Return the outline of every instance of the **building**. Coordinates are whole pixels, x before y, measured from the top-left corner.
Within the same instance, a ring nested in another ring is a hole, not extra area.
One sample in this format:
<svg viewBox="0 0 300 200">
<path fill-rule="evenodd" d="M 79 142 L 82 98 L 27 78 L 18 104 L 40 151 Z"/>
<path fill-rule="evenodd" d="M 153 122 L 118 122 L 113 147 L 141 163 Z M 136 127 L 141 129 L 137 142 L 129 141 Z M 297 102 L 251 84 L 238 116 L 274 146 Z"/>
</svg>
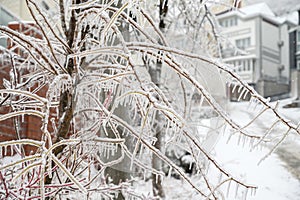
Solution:
<svg viewBox="0 0 300 200">
<path fill-rule="evenodd" d="M 27 7 L 26 0 L 13 0 L 15 1 L 9 0 L 0 0 L 0 6 L 2 7 L 11 14 L 13 14 L 13 16 L 17 17 L 17 19 L 25 21 L 32 21 L 32 18 L 29 10 Z M 42 0 L 38 2 L 36 3 L 38 3 L 43 7 L 41 8 L 48 10 L 56 4 L 51 1 Z"/>
<path fill-rule="evenodd" d="M 293 96 L 297 98 L 297 100 L 299 100 L 300 92 L 300 7 L 298 11 L 297 10 L 298 16 L 298 24 L 295 28 L 291 29 L 289 33 L 290 45 L 290 52 L 291 50 L 290 57 L 290 61 L 292 72 L 292 92 L 291 90 L 292 96 Z"/>
<path fill-rule="evenodd" d="M 20 116 L 12 118 L 7 119 L 0 122 L 0 141 L 16 140 L 22 138 L 27 138 L 40 140 L 42 133 L 40 129 L 42 122 L 38 117 L 29 115 L 25 115 L 21 117 Z M 2 5 L 0 1 L 0 25 L 8 26 L 10 28 L 16 31 L 18 31 L 36 38 L 40 38 L 42 37 L 39 33 L 35 31 L 37 28 L 35 24 L 31 22 L 25 21 L 21 21 L 19 17 L 3 5 Z M 10 74 L 12 67 L 9 56 L 3 52 L 4 50 L 0 48 L 0 89 L 5 89 L 4 79 L 10 80 Z M 14 48 L 14 44 L 6 38 L 2 38 L 0 41 L 0 46 L 10 49 L 14 53 L 19 55 L 20 57 L 25 58 L 27 54 L 17 48 Z M 4 98 L 0 103 L 0 115 L 5 114 L 11 112 L 11 107 L 6 103 L 9 101 L 10 97 Z M 30 154 L 32 150 L 36 150 L 32 146 L 28 146 L 24 145 L 23 147 L 25 154 Z M 47 91 L 42 88 L 38 92 L 38 94 L 43 94 Z M 23 71 L 17 71 L 18 77 L 23 74 L 27 73 Z M 10 152 L 8 149 L 8 156 Z M 5 2 L 11 2 L 10 0 Z M 35 29 L 31 28 L 34 27 Z"/>
<path fill-rule="evenodd" d="M 18 18 L 12 13 L 7 9 L 0 3 L 0 25 L 2 25 L 7 26 L 9 22 L 14 21 L 16 21 Z M 2 46 L 6 47 L 7 43 L 7 39 L 3 38 L 0 38 L 0 46 Z M 1 37 L 1 33 L 0 35 Z"/>
<path fill-rule="evenodd" d="M 262 96 L 277 98 L 280 96 L 289 94 L 290 90 L 291 71 L 290 62 L 289 35 L 289 30 L 297 25 L 285 17 L 277 17 L 268 6 L 266 3 L 260 3 L 241 8 L 237 10 L 224 11 L 218 14 L 217 17 L 222 31 L 221 35 L 225 38 L 222 47 L 222 53 L 223 59 L 226 63 L 231 64 L 233 68 L 248 84 L 253 86 Z M 237 90 L 235 93 L 230 93 L 231 100 L 236 100 L 239 95 Z M 231 91 L 234 86 L 230 85 L 229 91 Z"/>
</svg>

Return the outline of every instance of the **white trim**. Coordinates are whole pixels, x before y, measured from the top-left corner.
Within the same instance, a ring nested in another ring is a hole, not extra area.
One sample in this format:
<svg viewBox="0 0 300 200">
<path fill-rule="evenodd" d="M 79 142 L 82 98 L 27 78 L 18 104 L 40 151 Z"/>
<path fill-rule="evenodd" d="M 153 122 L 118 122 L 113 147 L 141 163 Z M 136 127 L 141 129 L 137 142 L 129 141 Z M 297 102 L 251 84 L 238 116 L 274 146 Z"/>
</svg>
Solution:
<svg viewBox="0 0 300 200">
<path fill-rule="evenodd" d="M 223 59 L 224 62 L 233 61 L 237 60 L 252 59 L 256 59 L 257 58 L 255 54 L 252 54 L 250 55 L 236 56 L 228 58 Z"/>
<path fill-rule="evenodd" d="M 243 20 L 248 20 L 257 17 L 261 17 L 259 18 L 265 19 L 277 25 L 278 26 L 282 25 L 286 23 L 289 23 L 293 25 L 297 25 L 296 22 L 295 22 L 283 17 L 278 17 L 273 13 L 275 15 L 270 15 L 272 13 L 266 14 L 262 11 L 250 13 L 243 12 L 243 9 L 249 9 L 247 8 L 252 6 L 247 6 L 238 10 L 230 11 L 217 15 L 216 17 L 219 21 L 225 18 L 228 18 L 234 16 L 238 17 Z M 259 4 L 254 4 L 257 5 Z M 255 8 L 254 6 L 253 8 Z M 273 12 L 272 10 L 271 12 Z"/>
</svg>

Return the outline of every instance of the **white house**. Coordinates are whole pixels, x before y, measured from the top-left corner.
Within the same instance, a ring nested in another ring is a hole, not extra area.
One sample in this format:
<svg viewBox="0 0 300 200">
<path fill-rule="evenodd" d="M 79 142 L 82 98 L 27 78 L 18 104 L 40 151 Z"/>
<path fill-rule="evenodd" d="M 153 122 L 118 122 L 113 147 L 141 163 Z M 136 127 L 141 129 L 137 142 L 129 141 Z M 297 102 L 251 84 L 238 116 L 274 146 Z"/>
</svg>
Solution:
<svg viewBox="0 0 300 200">
<path fill-rule="evenodd" d="M 291 92 L 293 97 L 297 97 L 297 100 L 299 100 L 300 94 L 300 6 L 299 4 L 297 10 L 298 8 L 297 15 L 298 23 L 297 27 L 291 29 L 289 34 L 290 44 L 290 62 L 292 70 L 292 83 Z"/>
<path fill-rule="evenodd" d="M 218 14 L 217 17 L 222 31 L 221 35 L 226 39 L 223 45 L 222 54 L 225 62 L 232 65 L 237 73 L 246 81 L 256 89 L 259 93 L 265 97 L 273 97 L 288 94 L 290 90 L 290 79 L 291 75 L 289 56 L 290 52 L 289 47 L 289 30 L 297 24 L 284 17 L 277 17 L 268 6 L 266 3 L 260 3 L 241 8 L 237 10 L 227 11 Z M 231 94 L 231 99 L 233 100 L 237 98 L 238 94 Z"/>
</svg>

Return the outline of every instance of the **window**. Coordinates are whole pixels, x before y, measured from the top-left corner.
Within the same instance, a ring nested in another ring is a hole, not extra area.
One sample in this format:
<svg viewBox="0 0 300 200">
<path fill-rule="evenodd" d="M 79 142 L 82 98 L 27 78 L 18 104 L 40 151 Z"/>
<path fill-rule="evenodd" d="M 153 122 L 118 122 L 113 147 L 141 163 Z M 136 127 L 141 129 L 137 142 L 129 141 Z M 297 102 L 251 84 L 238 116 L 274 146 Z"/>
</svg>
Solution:
<svg viewBox="0 0 300 200">
<path fill-rule="evenodd" d="M 297 63 L 297 70 L 300 70 L 300 60 L 298 60 Z"/>
<path fill-rule="evenodd" d="M 229 20 L 230 24 L 229 22 L 230 26 L 236 26 L 237 24 L 237 18 L 235 17 L 231 18 Z"/>
<path fill-rule="evenodd" d="M 297 52 L 299 52 L 300 50 L 300 30 L 297 30 Z"/>
<path fill-rule="evenodd" d="M 239 39 L 235 41 L 236 45 L 237 48 L 245 50 L 243 49 L 245 49 L 249 47 L 250 45 L 250 38 L 242 38 L 244 39 Z"/>
<path fill-rule="evenodd" d="M 228 61 L 227 64 L 232 65 L 234 73 L 235 72 L 251 72 L 253 69 L 254 64 L 255 60 L 253 59 L 245 59 L 240 60 Z M 300 60 L 299 63 L 300 64 Z M 300 67 L 300 65 L 298 66 Z"/>
<path fill-rule="evenodd" d="M 246 60 L 246 70 L 249 71 L 251 70 L 250 65 L 251 65 L 250 60 Z"/>
<path fill-rule="evenodd" d="M 220 21 L 220 25 L 224 27 L 229 27 L 238 25 L 237 24 L 237 18 L 236 17 L 232 17 L 230 18 L 224 19 Z"/>
</svg>

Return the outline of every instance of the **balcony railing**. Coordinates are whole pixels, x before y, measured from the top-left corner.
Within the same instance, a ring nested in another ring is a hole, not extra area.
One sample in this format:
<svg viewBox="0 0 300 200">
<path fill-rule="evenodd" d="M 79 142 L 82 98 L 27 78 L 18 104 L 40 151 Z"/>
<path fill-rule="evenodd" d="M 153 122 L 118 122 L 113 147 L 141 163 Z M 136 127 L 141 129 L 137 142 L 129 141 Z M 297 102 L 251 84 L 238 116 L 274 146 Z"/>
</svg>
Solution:
<svg viewBox="0 0 300 200">
<path fill-rule="evenodd" d="M 237 56 L 224 59 L 224 62 L 228 64 L 232 65 L 234 71 L 238 73 L 244 81 L 248 82 L 249 83 L 253 83 L 254 81 L 254 74 L 255 62 L 256 58 L 255 55 L 248 55 L 246 56 Z"/>
<path fill-rule="evenodd" d="M 240 48 L 234 47 L 226 48 L 222 49 L 222 54 L 223 58 L 229 58 L 240 55 L 245 55 L 243 56 L 255 54 L 256 48 L 255 46 L 250 46 L 246 48 Z"/>
</svg>

